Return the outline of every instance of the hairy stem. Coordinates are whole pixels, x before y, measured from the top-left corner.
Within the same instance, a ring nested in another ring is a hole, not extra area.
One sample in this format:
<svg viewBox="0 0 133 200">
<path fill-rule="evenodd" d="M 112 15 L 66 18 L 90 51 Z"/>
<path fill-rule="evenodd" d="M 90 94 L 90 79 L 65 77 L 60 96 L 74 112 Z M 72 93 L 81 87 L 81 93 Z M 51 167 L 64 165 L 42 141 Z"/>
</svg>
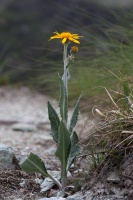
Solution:
<svg viewBox="0 0 133 200">
<path fill-rule="evenodd" d="M 66 186 L 67 174 L 66 170 L 66 166 L 62 166 L 61 173 L 61 179 L 62 191 L 64 192 Z"/>
<path fill-rule="evenodd" d="M 64 84 L 66 89 L 66 93 L 68 97 L 68 84 L 67 73 L 68 69 L 66 68 L 68 63 L 67 58 L 67 50 L 68 44 L 64 44 L 64 54 L 63 58 L 64 62 L 64 77 L 63 81 L 64 79 Z"/>
</svg>

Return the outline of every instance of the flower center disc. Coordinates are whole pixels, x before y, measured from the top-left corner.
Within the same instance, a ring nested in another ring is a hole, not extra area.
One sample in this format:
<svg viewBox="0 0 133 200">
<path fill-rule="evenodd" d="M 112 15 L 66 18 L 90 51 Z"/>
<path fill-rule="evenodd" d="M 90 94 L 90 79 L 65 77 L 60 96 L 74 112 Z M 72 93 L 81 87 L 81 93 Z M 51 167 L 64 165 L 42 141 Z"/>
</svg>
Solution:
<svg viewBox="0 0 133 200">
<path fill-rule="evenodd" d="M 72 35 L 68 32 L 63 32 L 62 34 L 61 32 L 61 37 L 64 38 L 68 38 Z"/>
</svg>

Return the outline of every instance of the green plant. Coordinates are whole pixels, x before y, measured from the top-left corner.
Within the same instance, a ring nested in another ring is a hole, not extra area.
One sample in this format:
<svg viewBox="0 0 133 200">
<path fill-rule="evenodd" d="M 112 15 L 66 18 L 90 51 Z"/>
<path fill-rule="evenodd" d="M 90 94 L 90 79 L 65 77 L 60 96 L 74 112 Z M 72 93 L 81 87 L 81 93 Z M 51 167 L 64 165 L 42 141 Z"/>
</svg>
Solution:
<svg viewBox="0 0 133 200">
<path fill-rule="evenodd" d="M 103 152 L 106 153 L 105 158 L 113 159 L 116 163 L 122 160 L 122 156 L 125 155 L 125 152 L 129 152 L 132 147 L 133 142 L 132 137 L 133 139 L 133 130 L 132 132 L 133 124 L 133 88 L 131 83 L 130 85 L 130 77 L 123 77 L 121 73 L 120 72 L 120 76 L 118 76 L 114 73 L 112 71 L 108 70 L 108 71 L 118 79 L 121 87 L 121 91 L 113 91 L 109 92 L 105 87 L 105 89 L 110 100 L 110 104 L 111 110 L 95 109 L 95 112 L 99 115 L 103 122 L 93 135 L 92 137 L 93 141 L 97 141 L 97 146 L 93 147 L 96 148 L 103 148 Z M 95 161 L 95 157 L 93 155 L 93 161 Z M 104 144 L 104 146 L 101 145 Z M 90 137 L 89 140 L 90 142 Z"/>
<path fill-rule="evenodd" d="M 107 88 L 104 88 L 110 100 L 109 103 L 110 107 L 105 109 L 97 107 L 94 107 L 93 112 L 95 116 L 99 117 L 99 125 L 97 120 L 96 128 L 88 137 L 85 141 L 87 145 L 84 147 L 89 150 L 86 154 L 88 161 L 89 167 L 90 167 L 99 173 L 98 177 L 101 177 L 102 175 L 113 167 L 120 168 L 126 154 L 130 156 L 131 151 L 132 153 L 133 141 L 133 92 L 132 77 L 130 76 L 124 77 L 121 72 L 118 76 L 110 70 L 107 71 L 119 80 L 119 91 L 111 90 L 110 92 Z M 116 90 L 117 90 L 118 86 L 116 86 Z"/>
<path fill-rule="evenodd" d="M 90 150 L 90 155 L 88 157 L 88 162 L 90 166 L 91 171 L 92 170 L 96 170 L 101 164 L 104 160 L 105 158 L 105 156 L 102 152 L 98 151 L 98 153 L 95 149 L 95 148 L 92 147 L 91 152 Z"/>
<path fill-rule="evenodd" d="M 79 109 L 79 105 L 81 97 L 81 94 L 76 104 L 69 125 L 68 122 L 68 81 L 70 78 L 69 69 L 69 65 L 73 62 L 75 54 L 78 50 L 78 46 L 74 46 L 71 48 L 70 55 L 67 55 L 67 49 L 70 42 L 71 41 L 78 43 L 79 36 L 76 34 L 72 34 L 68 32 L 64 32 L 60 34 L 59 35 L 56 31 L 56 36 L 51 37 L 50 39 L 59 38 L 61 38 L 64 46 L 63 61 L 64 59 L 64 73 L 62 77 L 62 79 L 59 75 L 60 89 L 59 107 L 60 109 L 60 118 L 57 113 L 50 103 L 49 101 L 48 104 L 48 113 L 51 126 L 51 135 L 57 145 L 57 148 L 56 155 L 59 159 L 61 163 L 61 182 L 58 181 L 49 174 L 48 173 L 42 160 L 36 155 L 32 153 L 29 156 L 21 165 L 21 168 L 28 173 L 30 172 L 41 173 L 43 176 L 48 177 L 53 180 L 55 184 L 57 184 L 60 190 L 64 193 L 65 188 L 67 183 L 67 173 L 70 167 L 73 163 L 75 159 L 76 156 L 80 153 L 80 149 L 78 137 L 77 133 L 73 130 L 76 124 L 78 119 Z"/>
</svg>

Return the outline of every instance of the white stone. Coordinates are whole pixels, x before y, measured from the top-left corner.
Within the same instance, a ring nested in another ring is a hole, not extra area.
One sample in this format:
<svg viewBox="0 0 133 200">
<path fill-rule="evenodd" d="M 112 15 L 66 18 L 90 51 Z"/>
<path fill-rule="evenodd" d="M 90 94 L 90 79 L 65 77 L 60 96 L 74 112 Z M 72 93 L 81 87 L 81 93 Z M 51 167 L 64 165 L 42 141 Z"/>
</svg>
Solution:
<svg viewBox="0 0 133 200">
<path fill-rule="evenodd" d="M 45 178 L 45 179 L 41 185 L 40 184 L 41 189 L 40 193 L 41 191 L 41 193 L 46 191 L 52 188 L 55 184 L 56 183 L 52 182 L 54 181 L 49 178 Z M 60 180 L 61 173 L 58 171 L 52 171 L 48 170 L 48 173 L 58 181 Z"/>
<path fill-rule="evenodd" d="M 6 169 L 15 169 L 15 165 L 13 163 L 14 152 L 13 151 L 11 148 L 5 145 L 1 144 L 0 147 L 0 171 L 2 171 Z"/>
<path fill-rule="evenodd" d="M 12 125 L 12 129 L 15 131 L 29 132 L 34 132 L 38 129 L 37 128 L 35 125 L 26 123 L 16 123 Z"/>
<path fill-rule="evenodd" d="M 25 181 L 24 179 L 21 183 L 20 181 L 20 186 L 23 187 L 24 187 L 25 183 Z"/>
<path fill-rule="evenodd" d="M 109 176 L 107 178 L 107 182 L 118 183 L 120 183 L 120 178 L 117 172 L 111 172 Z"/>
<path fill-rule="evenodd" d="M 67 198 L 59 197 L 51 197 L 49 198 L 42 198 L 37 200 L 65 200 Z"/>
<path fill-rule="evenodd" d="M 36 178 L 35 181 L 36 183 L 41 184 L 42 184 L 43 180 L 43 179 Z"/>
</svg>

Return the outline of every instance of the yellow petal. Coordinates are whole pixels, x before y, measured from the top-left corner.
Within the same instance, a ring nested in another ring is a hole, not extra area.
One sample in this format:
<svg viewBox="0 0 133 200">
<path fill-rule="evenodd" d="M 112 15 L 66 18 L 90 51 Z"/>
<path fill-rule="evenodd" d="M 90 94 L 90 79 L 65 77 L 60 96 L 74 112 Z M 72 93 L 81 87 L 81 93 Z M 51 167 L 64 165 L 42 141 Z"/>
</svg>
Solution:
<svg viewBox="0 0 133 200">
<path fill-rule="evenodd" d="M 63 44 L 66 42 L 67 38 L 63 38 L 62 43 Z"/>
<path fill-rule="evenodd" d="M 62 38 L 59 36 L 61 35 L 58 35 L 50 37 L 50 39 Z"/>
<path fill-rule="evenodd" d="M 54 32 L 52 32 L 58 35 L 61 35 L 56 31 Z"/>
<path fill-rule="evenodd" d="M 54 33 L 55 35 L 49 38 L 51 39 L 48 40 L 57 39 L 55 38 L 60 39 L 61 37 L 62 41 L 62 44 L 64 44 L 68 41 L 66 40 L 69 40 L 78 44 L 79 44 L 81 43 L 77 40 L 81 39 L 79 38 L 84 36 L 80 36 L 77 34 L 71 34 L 70 32 L 66 32 L 58 33 L 56 30 Z"/>
<path fill-rule="evenodd" d="M 79 44 L 81 43 L 77 40 L 71 37 L 68 39 L 78 44 Z"/>
</svg>

